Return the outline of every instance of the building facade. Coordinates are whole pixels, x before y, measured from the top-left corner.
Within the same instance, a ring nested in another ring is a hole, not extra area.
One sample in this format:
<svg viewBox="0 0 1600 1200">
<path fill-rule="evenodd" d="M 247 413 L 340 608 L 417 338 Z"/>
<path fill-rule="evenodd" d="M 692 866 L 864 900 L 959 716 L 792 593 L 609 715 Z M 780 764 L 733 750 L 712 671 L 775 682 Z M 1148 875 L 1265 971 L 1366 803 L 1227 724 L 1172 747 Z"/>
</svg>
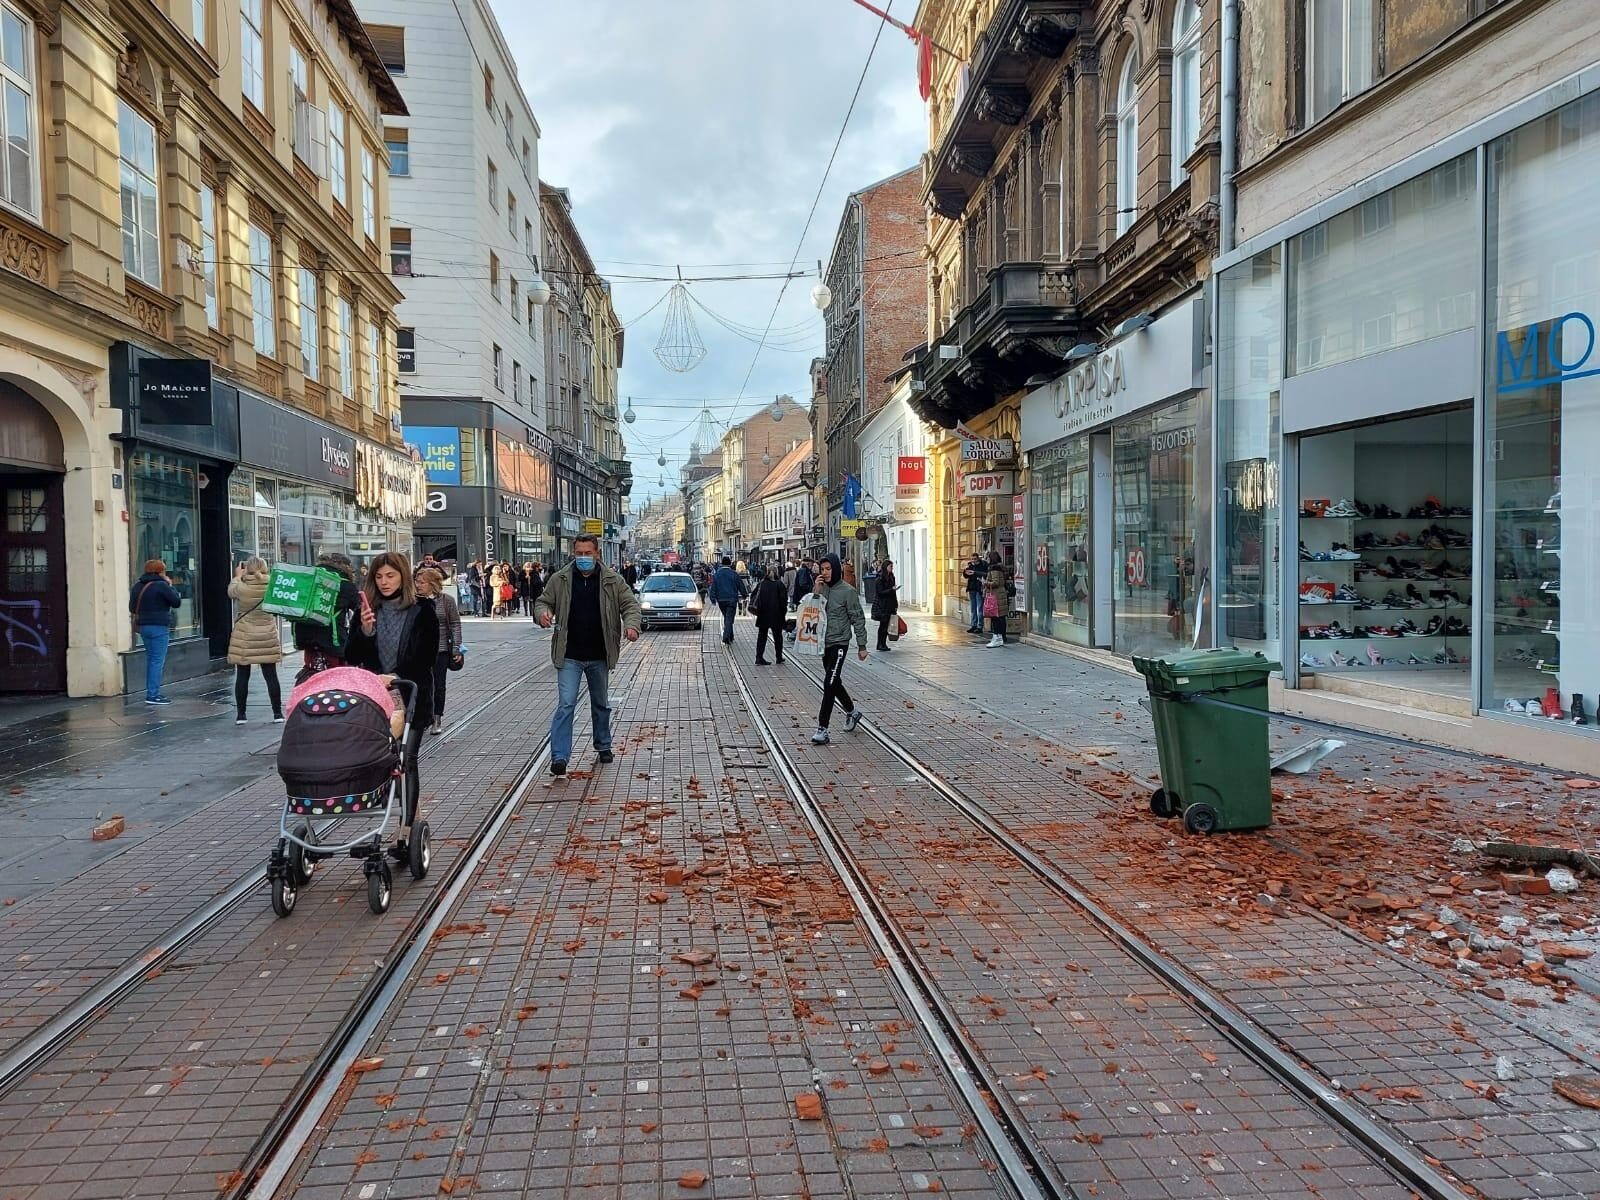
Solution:
<svg viewBox="0 0 1600 1200">
<path fill-rule="evenodd" d="M 889 377 L 902 366 L 903 355 L 926 340 L 925 312 L 928 280 L 923 260 L 928 233 L 920 170 L 912 168 L 852 193 L 846 201 L 824 277 L 832 298 L 825 313 L 826 349 L 822 379 L 827 395 L 826 417 L 819 432 L 826 449 L 827 542 L 837 553 L 856 558 L 861 548 L 843 529 L 846 481 L 853 476 L 859 482 L 861 463 L 857 443 L 862 424 L 889 402 Z"/>
<path fill-rule="evenodd" d="M 234 613 L 225 591 L 235 562 L 249 555 L 303 562 L 332 548 L 367 555 L 408 540 L 421 501 L 420 472 L 401 440 L 393 354 L 397 291 L 386 275 L 388 184 L 381 120 L 407 112 L 399 90 L 348 0 L 84 5 L 4 0 L 5 175 L 0 194 L 0 489 L 6 514 L 0 612 L 7 624 L 0 690 L 115 694 L 143 676 L 143 648 L 132 644 L 125 611 L 129 585 L 148 557 L 164 560 L 181 596 L 167 678 L 203 673 L 225 651 Z"/>
<path fill-rule="evenodd" d="M 859 439 L 864 504 L 870 523 L 869 558 L 890 558 L 895 565 L 901 606 L 926 610 L 930 600 L 933 575 L 929 520 L 931 509 L 928 469 L 929 434 L 927 424 L 910 409 L 910 371 L 903 371 L 896 377 L 889 401 L 862 426 Z"/>
<path fill-rule="evenodd" d="M 1178 0 L 1135 5 L 1057 0 L 923 0 L 915 25 L 954 53 L 935 55 L 922 185 L 931 209 L 928 342 L 912 368 L 910 405 L 947 434 L 929 450 L 935 607 L 955 613 L 965 599 L 961 565 L 973 553 L 999 552 L 1017 583 L 1017 607 L 1041 634 L 1123 655 L 1176 649 L 1193 638 L 1199 565 L 1210 546 L 1209 459 L 1210 397 L 1204 291 L 1216 242 L 1220 145 L 1215 85 L 1221 4 Z M 1194 372 L 1167 371 L 1169 354 L 1200 365 Z M 1186 351 L 1166 346 L 1187 331 Z"/>
<path fill-rule="evenodd" d="M 375 0 L 365 7 L 377 45 L 412 96 L 410 116 L 386 119 L 384 135 L 390 152 L 394 217 L 388 266 L 406 294 L 400 312 L 398 361 L 407 440 L 417 445 L 428 465 L 428 511 L 416 529 L 416 550 L 444 561 L 543 560 L 555 545 L 554 452 L 545 431 L 543 392 L 545 369 L 541 218 L 538 173 L 539 126 L 518 82 L 516 62 L 488 5 L 480 1 L 454 7 L 413 0 Z"/>
<path fill-rule="evenodd" d="M 1567 0 L 1416 6 L 1403 19 L 1369 20 L 1376 4 L 1351 0 L 1352 23 L 1310 27 L 1274 5 L 1247 5 L 1241 21 L 1236 222 L 1217 265 L 1216 564 L 1218 639 L 1259 648 L 1283 662 L 1286 706 L 1315 715 L 1385 720 L 1405 732 L 1575 768 L 1594 761 L 1600 701 L 1600 628 L 1586 613 L 1600 566 L 1600 485 L 1590 448 L 1597 432 L 1594 352 L 1600 234 L 1583 214 L 1600 161 L 1600 71 L 1592 41 L 1593 6 Z"/>
<path fill-rule="evenodd" d="M 572 539 L 581 533 L 601 537 L 610 561 L 615 562 L 623 539 L 622 503 L 633 477 L 622 446 L 617 401 L 617 376 L 623 357 L 623 331 L 612 306 L 610 287 L 600 277 L 574 221 L 571 198 L 567 190 L 540 183 L 540 208 L 543 215 L 546 270 L 552 294 L 544 313 L 546 427 L 555 446 L 556 513 L 553 544 L 545 560 L 559 563 L 569 556 Z"/>
</svg>

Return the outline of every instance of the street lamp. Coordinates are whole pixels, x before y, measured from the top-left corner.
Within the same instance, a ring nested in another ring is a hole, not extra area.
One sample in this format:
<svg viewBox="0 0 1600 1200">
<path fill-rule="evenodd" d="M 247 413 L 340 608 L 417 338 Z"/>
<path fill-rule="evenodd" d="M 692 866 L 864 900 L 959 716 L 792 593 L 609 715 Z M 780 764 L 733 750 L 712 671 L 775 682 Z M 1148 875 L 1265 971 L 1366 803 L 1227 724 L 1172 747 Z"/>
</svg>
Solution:
<svg viewBox="0 0 1600 1200">
<path fill-rule="evenodd" d="M 793 397 L 786 394 L 778 396 L 770 410 L 771 419 L 776 423 L 783 420 L 786 410 L 785 406 L 793 402 Z"/>
<path fill-rule="evenodd" d="M 820 282 L 810 291 L 810 298 L 814 306 L 820 311 L 826 311 L 832 300 L 832 290 L 824 283 Z"/>
<path fill-rule="evenodd" d="M 544 306 L 550 301 L 552 293 L 548 284 L 541 276 L 534 276 L 526 285 L 525 294 L 529 302 L 537 306 Z"/>
</svg>

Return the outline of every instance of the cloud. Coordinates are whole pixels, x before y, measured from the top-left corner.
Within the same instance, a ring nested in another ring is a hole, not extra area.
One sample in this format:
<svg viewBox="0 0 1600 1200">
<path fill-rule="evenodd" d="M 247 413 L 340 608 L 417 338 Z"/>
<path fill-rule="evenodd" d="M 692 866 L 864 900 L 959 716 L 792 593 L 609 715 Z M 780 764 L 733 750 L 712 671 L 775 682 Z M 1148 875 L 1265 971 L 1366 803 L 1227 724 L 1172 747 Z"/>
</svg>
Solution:
<svg viewBox="0 0 1600 1200">
<path fill-rule="evenodd" d="M 540 172 L 547 182 L 570 189 L 579 230 L 602 272 L 613 278 L 618 316 L 631 321 L 658 301 L 669 285 L 617 277 L 673 273 L 624 263 L 682 264 L 686 275 L 781 272 L 788 264 L 880 21 L 846 0 L 504 0 L 496 11 L 541 129 Z M 750 370 L 757 346 L 697 312 L 699 331 L 710 353 L 696 370 L 679 376 L 661 367 L 652 354 L 665 304 L 630 327 L 620 390 L 633 397 L 638 421 L 624 428 L 636 474 L 635 504 L 673 484 L 703 397 L 719 419 L 748 416 L 779 393 L 808 397 L 810 359 L 822 351 L 823 321 L 809 302 L 810 278 L 784 285 L 770 280 L 692 284 L 694 297 L 736 325 L 761 330 L 784 292 L 772 325 L 780 332 Z M 915 164 L 926 143 L 926 116 L 916 91 L 914 47 L 899 31 L 885 27 L 798 261 L 804 271 L 827 259 L 848 193 Z M 896 15 L 910 20 L 911 0 L 898 0 Z M 665 470 L 655 463 L 661 449 L 670 459 Z"/>
</svg>

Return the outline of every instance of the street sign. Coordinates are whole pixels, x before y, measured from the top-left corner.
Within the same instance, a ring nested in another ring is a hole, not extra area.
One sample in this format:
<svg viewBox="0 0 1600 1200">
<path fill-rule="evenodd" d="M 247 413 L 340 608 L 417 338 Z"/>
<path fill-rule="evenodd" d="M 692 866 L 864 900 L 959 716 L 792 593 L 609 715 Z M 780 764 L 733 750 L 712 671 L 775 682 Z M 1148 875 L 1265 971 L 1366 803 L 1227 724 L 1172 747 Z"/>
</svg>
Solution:
<svg viewBox="0 0 1600 1200">
<path fill-rule="evenodd" d="M 960 476 L 960 493 L 962 498 L 967 498 L 1011 496 L 1015 493 L 1015 472 L 1007 469 L 1002 471 L 976 472 Z"/>
<path fill-rule="evenodd" d="M 964 462 L 983 461 L 997 461 L 1006 462 L 1014 460 L 1016 456 L 1016 444 L 1014 439 L 1008 438 L 995 439 L 991 438 L 975 438 L 961 441 L 961 457 Z"/>
</svg>

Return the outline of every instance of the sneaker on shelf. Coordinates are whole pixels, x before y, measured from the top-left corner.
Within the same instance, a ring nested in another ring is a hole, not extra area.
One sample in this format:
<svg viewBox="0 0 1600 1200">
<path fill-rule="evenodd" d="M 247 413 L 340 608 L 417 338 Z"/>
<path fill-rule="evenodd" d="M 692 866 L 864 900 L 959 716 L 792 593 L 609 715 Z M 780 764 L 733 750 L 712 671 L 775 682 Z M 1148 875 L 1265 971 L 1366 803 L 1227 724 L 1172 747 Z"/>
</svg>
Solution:
<svg viewBox="0 0 1600 1200">
<path fill-rule="evenodd" d="M 1362 557 L 1360 553 L 1351 549 L 1348 545 L 1341 543 L 1333 543 L 1330 553 L 1330 560 L 1335 561 L 1351 561 L 1358 560 Z"/>
<path fill-rule="evenodd" d="M 1357 533 L 1353 545 L 1358 549 L 1369 549 L 1378 548 L 1381 544 L 1375 535 L 1369 531 L 1362 531 Z"/>
<path fill-rule="evenodd" d="M 1560 511 L 1561 507 L 1561 491 L 1557 489 L 1550 497 L 1546 504 L 1544 511 L 1547 513 L 1556 513 Z"/>
<path fill-rule="evenodd" d="M 1585 713 L 1583 697 L 1581 693 L 1573 692 L 1570 720 L 1573 725 L 1588 725 L 1588 719 Z"/>
<path fill-rule="evenodd" d="M 1361 594 L 1350 584 L 1339 584 L 1336 590 L 1334 598 L 1336 602 L 1356 603 L 1362 600 Z"/>
<path fill-rule="evenodd" d="M 1301 511 L 1303 517 L 1318 518 L 1324 516 L 1329 505 L 1329 500 L 1324 498 L 1303 500 Z"/>
<path fill-rule="evenodd" d="M 1536 545 L 1536 549 L 1543 553 L 1559 553 L 1562 548 L 1560 544 L 1559 535 L 1550 539 L 1539 539 Z"/>
<path fill-rule="evenodd" d="M 1420 666 L 1424 665 L 1423 660 L 1418 657 L 1414 654 L 1410 654 L 1405 661 L 1405 665 L 1414 666 Z"/>
<path fill-rule="evenodd" d="M 1351 664 L 1351 660 L 1340 651 L 1336 650 L 1332 652 L 1331 659 L 1332 665 L 1339 667 L 1346 667 Z"/>
<path fill-rule="evenodd" d="M 1391 520 L 1400 518 L 1401 514 L 1396 510 L 1386 504 L 1379 504 L 1374 506 L 1370 515 L 1375 519 Z"/>
<path fill-rule="evenodd" d="M 1313 561 L 1313 557 L 1311 552 L 1302 539 L 1299 543 L 1299 556 L 1301 561 Z"/>
<path fill-rule="evenodd" d="M 1359 511 L 1356 506 L 1347 499 L 1341 497 L 1337 502 L 1325 508 L 1322 515 L 1326 517 L 1351 518 L 1359 516 Z"/>
<path fill-rule="evenodd" d="M 1300 656 L 1299 662 L 1302 667 L 1312 669 L 1319 668 L 1325 665 L 1323 660 L 1312 654 L 1305 653 Z"/>
<path fill-rule="evenodd" d="M 1396 636 L 1415 636 L 1420 633 L 1414 623 L 1408 619 L 1402 619 L 1394 624 L 1392 628 L 1395 632 Z"/>
<path fill-rule="evenodd" d="M 1438 616 L 1434 616 L 1422 630 L 1422 636 L 1436 636 L 1442 634 L 1444 630 L 1444 622 L 1442 618 Z"/>
<path fill-rule="evenodd" d="M 1546 688 L 1541 705 L 1543 715 L 1550 719 L 1560 719 L 1565 715 L 1562 709 L 1559 691 L 1554 687 Z"/>
<path fill-rule="evenodd" d="M 1385 661 L 1375 646 L 1369 643 L 1366 647 L 1366 654 L 1371 664 L 1376 667 L 1382 665 Z"/>
<path fill-rule="evenodd" d="M 1538 699 L 1528 699 L 1524 705 L 1524 713 L 1529 716 L 1542 717 L 1544 716 L 1543 706 Z"/>
<path fill-rule="evenodd" d="M 1504 701 L 1504 710 L 1509 713 L 1513 713 L 1519 715 L 1524 715 L 1526 711 L 1526 707 L 1525 702 L 1513 698 L 1509 698 Z"/>
</svg>

